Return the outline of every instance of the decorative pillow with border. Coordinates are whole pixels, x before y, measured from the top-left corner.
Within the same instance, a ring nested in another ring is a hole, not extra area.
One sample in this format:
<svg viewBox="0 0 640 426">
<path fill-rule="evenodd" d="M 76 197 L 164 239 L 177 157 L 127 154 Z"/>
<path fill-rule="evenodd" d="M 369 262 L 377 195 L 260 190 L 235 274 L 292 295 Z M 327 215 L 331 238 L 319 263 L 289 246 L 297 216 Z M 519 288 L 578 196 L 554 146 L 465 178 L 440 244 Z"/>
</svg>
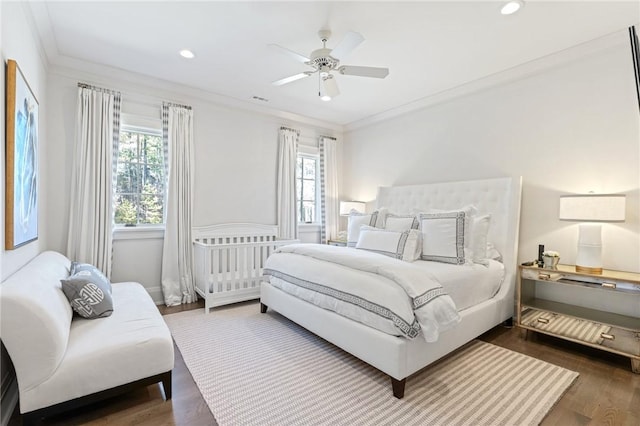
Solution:
<svg viewBox="0 0 640 426">
<path fill-rule="evenodd" d="M 350 213 L 348 220 L 347 235 L 347 247 L 355 247 L 358 241 L 360 232 L 360 228 L 364 225 L 373 227 L 376 226 L 380 212 L 377 210 L 369 214 L 365 214 L 359 213 L 354 212 Z"/>
<path fill-rule="evenodd" d="M 106 317 L 111 315 L 113 311 L 113 302 L 111 294 L 111 287 L 110 283 L 105 284 L 103 277 L 90 270 L 81 270 L 65 279 L 61 280 L 62 290 L 66 297 L 69 301 L 74 311 L 84 318 L 91 319 Z"/>
<path fill-rule="evenodd" d="M 384 227 L 385 230 L 401 232 L 412 229 L 419 229 L 419 223 L 417 217 L 414 215 L 399 215 L 388 213 L 385 218 Z"/>
<path fill-rule="evenodd" d="M 374 252 L 405 261 L 412 262 L 416 260 L 420 257 L 421 248 L 421 233 L 417 230 L 408 230 L 401 232 L 384 230 L 368 226 L 362 226 L 356 248 Z"/>
<path fill-rule="evenodd" d="M 422 260 L 434 261 L 461 265 L 473 262 L 473 255 L 471 245 L 471 236 L 472 216 L 475 210 L 474 206 L 467 206 L 460 209 L 448 211 L 440 211 L 429 213 L 419 213 L 418 218 L 422 235 Z"/>
<path fill-rule="evenodd" d="M 94 275 L 94 279 L 101 279 L 107 288 L 111 294 L 112 292 L 111 284 L 109 280 L 99 269 L 92 265 L 87 263 L 81 263 L 76 261 L 72 261 L 70 269 L 70 276 L 74 275 L 82 271 L 91 271 Z"/>
</svg>

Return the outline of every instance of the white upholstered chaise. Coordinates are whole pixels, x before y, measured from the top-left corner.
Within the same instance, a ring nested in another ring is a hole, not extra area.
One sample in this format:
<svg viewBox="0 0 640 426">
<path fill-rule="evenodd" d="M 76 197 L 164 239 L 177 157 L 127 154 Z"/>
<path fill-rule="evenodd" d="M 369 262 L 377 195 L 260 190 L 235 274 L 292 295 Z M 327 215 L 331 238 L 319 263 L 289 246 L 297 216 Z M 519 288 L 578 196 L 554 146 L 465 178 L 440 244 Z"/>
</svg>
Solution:
<svg viewBox="0 0 640 426">
<path fill-rule="evenodd" d="M 162 382 L 166 399 L 171 399 L 171 374 L 174 364 L 173 342 L 168 328 L 148 293 L 139 283 L 128 282 L 112 284 L 113 313 L 106 318 L 88 319 L 74 317 L 71 307 L 61 288 L 60 280 L 68 277 L 70 262 L 64 255 L 51 251 L 41 253 L 0 285 L 1 323 L 0 336 L 14 364 L 18 383 L 20 411 L 23 415 L 23 425 L 37 423 L 38 419 L 106 398 L 134 387 Z"/>
</svg>

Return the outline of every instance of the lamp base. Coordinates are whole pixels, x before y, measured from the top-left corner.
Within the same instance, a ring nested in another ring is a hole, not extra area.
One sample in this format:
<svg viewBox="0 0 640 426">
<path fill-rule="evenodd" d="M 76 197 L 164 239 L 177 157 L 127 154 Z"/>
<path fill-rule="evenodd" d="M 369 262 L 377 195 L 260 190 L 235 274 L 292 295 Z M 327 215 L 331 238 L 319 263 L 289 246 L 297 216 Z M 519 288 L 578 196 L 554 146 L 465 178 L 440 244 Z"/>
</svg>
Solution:
<svg viewBox="0 0 640 426">
<path fill-rule="evenodd" d="M 603 273 L 603 268 L 599 267 L 590 267 L 580 266 L 576 265 L 575 268 L 576 272 L 587 273 L 589 274 L 600 275 Z"/>
</svg>

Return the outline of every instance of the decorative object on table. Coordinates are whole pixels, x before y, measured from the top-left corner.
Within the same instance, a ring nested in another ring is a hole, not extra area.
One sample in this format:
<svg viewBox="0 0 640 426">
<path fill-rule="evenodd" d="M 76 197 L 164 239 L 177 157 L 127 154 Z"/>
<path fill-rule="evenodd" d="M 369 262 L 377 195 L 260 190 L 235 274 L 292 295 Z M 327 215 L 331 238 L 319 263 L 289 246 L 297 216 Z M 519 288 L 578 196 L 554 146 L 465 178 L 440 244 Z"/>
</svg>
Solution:
<svg viewBox="0 0 640 426">
<path fill-rule="evenodd" d="M 547 250 L 542 253 L 543 262 L 544 268 L 551 269 L 556 269 L 560 259 L 560 255 L 557 251 Z"/>
<path fill-rule="evenodd" d="M 559 216 L 560 220 L 588 222 L 579 224 L 579 234 L 576 261 L 576 271 L 597 274 L 602 274 L 602 247 L 601 224 L 591 222 L 621 222 L 625 220 L 625 195 L 603 195 L 590 194 L 586 195 L 569 195 L 560 197 L 560 207 Z"/>
<path fill-rule="evenodd" d="M 12 250 L 37 239 L 38 235 L 37 223 L 38 219 L 37 186 L 38 162 L 37 154 L 38 142 L 38 102 L 15 60 L 8 59 L 6 73 L 6 132 L 5 221 L 5 249 Z"/>
<path fill-rule="evenodd" d="M 354 210 L 359 213 L 365 213 L 365 203 L 360 201 L 340 201 L 339 212 L 341 216 L 347 216 Z"/>
<path fill-rule="evenodd" d="M 540 244 L 539 246 L 538 244 L 538 252 L 537 265 L 538 267 L 542 267 L 543 263 L 543 259 L 544 245 Z"/>
</svg>

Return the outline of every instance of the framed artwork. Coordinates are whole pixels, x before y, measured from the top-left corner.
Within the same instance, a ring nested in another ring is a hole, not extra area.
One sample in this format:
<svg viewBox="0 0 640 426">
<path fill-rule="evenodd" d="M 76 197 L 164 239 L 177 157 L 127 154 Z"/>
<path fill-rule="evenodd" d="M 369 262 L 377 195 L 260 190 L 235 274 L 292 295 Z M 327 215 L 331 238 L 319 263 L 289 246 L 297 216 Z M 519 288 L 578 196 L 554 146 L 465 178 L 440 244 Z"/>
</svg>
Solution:
<svg viewBox="0 0 640 426">
<path fill-rule="evenodd" d="M 15 61 L 10 59 L 7 63 L 6 74 L 6 143 L 5 210 L 5 250 L 11 250 L 38 239 L 38 181 L 38 103 L 25 78 Z"/>
</svg>

